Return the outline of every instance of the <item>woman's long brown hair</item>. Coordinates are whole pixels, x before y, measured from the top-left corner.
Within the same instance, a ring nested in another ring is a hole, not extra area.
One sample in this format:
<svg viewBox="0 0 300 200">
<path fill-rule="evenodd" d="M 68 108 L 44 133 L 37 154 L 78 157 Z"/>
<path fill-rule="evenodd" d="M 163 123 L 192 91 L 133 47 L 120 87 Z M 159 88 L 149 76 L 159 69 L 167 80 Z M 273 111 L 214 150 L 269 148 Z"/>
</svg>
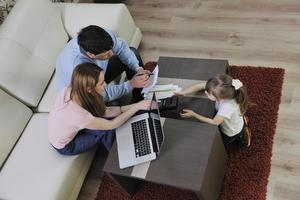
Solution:
<svg viewBox="0 0 300 200">
<path fill-rule="evenodd" d="M 72 75 L 71 86 L 71 92 L 70 96 L 72 100 L 73 99 L 75 95 L 76 96 L 80 102 L 81 106 L 92 114 L 93 116 L 98 117 L 102 117 L 105 113 L 106 107 L 102 96 L 96 92 L 95 88 L 98 81 L 99 75 L 101 72 L 103 70 L 96 65 L 91 63 L 82 63 L 75 67 L 75 68 Z"/>
<path fill-rule="evenodd" d="M 235 99 L 236 101 L 239 105 L 241 112 L 242 115 L 244 115 L 249 105 L 250 104 L 248 94 L 247 96 L 247 91 L 245 86 L 243 86 L 237 90 L 236 91 L 233 85 L 232 87 L 232 79 L 229 75 L 225 74 L 221 74 L 211 78 L 208 80 L 205 87 L 206 91 L 212 94 L 218 99 Z"/>
</svg>

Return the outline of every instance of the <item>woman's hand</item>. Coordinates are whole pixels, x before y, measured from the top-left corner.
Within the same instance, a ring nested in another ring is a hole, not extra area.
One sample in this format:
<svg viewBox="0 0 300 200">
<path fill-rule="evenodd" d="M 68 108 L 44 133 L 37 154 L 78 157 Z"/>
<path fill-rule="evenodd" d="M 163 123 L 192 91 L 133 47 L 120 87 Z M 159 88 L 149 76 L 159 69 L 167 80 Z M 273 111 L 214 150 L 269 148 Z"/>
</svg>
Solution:
<svg viewBox="0 0 300 200">
<path fill-rule="evenodd" d="M 137 108 L 138 106 L 139 110 L 149 110 L 150 109 L 151 101 L 153 100 L 145 100 L 141 101 L 137 103 Z"/>
<path fill-rule="evenodd" d="M 191 118 L 196 116 L 197 115 L 194 111 L 186 109 L 183 109 L 181 113 L 180 114 L 181 117 L 186 118 Z"/>
</svg>

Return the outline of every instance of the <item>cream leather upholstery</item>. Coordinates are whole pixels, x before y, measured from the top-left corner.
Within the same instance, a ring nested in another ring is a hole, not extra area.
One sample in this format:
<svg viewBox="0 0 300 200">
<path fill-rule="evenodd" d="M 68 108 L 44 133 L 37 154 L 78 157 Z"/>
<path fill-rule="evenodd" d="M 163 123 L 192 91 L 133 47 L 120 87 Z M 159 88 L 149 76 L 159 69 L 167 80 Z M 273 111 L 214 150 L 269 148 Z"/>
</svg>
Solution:
<svg viewBox="0 0 300 200">
<path fill-rule="evenodd" d="M 58 94 L 59 93 L 57 88 L 55 73 L 51 79 L 46 91 L 43 96 L 42 100 L 40 101 L 39 106 L 38 106 L 36 111 L 40 113 L 41 112 L 50 112 L 51 109 L 54 104 L 56 97 Z"/>
<path fill-rule="evenodd" d="M 62 23 L 59 9 L 49 1 L 45 0 L 22 0 L 17 2 L 15 6 L 0 28 L 0 63 L 0 87 L 4 89 L 11 95 L 19 99 L 29 106 L 33 107 L 37 106 L 54 71 L 57 56 L 67 41 L 68 37 L 65 31 Z"/>
<path fill-rule="evenodd" d="M 93 158 L 95 150 L 76 156 L 62 156 L 53 149 L 49 143 L 47 136 L 47 124 L 49 112 L 58 92 L 56 88 L 54 71 L 57 56 L 66 44 L 70 36 L 74 36 L 82 27 L 93 23 L 107 28 L 115 32 L 132 46 L 137 48 L 141 40 L 142 35 L 124 4 L 55 4 L 47 0 L 17 0 L 14 8 L 0 27 L 0 120 L 1 124 L 0 139 L 0 199 L 18 200 L 71 199 L 76 199 Z"/>
<path fill-rule="evenodd" d="M 0 168 L 9 154 L 11 150 L 16 143 L 18 139 L 21 135 L 32 115 L 32 111 L 27 107 L 17 100 L 10 96 L 0 89 L 0 120 L 1 124 L 0 139 Z"/>
<path fill-rule="evenodd" d="M 81 187 L 81 183 L 85 176 L 90 166 L 95 151 L 85 153 L 78 156 L 63 156 L 59 154 L 50 146 L 47 136 L 47 131 L 48 113 L 39 113 L 33 115 L 17 144 L 2 169 L 0 175 L 0 199 L 7 199 L 11 200 L 15 199 L 26 200 L 24 199 L 33 200 L 35 199 L 40 200 L 50 200 L 59 199 L 63 200 L 72 199 L 76 199 Z"/>
<path fill-rule="evenodd" d="M 89 25 L 97 25 L 109 29 L 113 31 L 120 37 L 126 41 L 130 46 L 137 48 L 141 40 L 141 33 L 139 28 L 135 24 L 128 10 L 124 4 L 62 4 L 64 25 L 68 33 L 72 38 L 78 34 L 79 30 Z"/>
</svg>

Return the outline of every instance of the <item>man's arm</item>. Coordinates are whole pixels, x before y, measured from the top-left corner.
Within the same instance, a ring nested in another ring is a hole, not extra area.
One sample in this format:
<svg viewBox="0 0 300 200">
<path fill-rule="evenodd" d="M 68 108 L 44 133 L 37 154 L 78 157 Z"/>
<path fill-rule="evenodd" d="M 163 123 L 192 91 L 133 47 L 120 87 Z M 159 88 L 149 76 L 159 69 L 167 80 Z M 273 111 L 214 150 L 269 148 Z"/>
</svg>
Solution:
<svg viewBox="0 0 300 200">
<path fill-rule="evenodd" d="M 106 102 L 112 101 L 121 97 L 131 92 L 132 88 L 132 87 L 129 80 L 125 82 L 117 85 L 107 85 L 105 88 L 103 93 L 102 94 L 103 97 Z"/>
<path fill-rule="evenodd" d="M 116 37 L 115 33 L 111 32 L 113 31 L 106 30 L 110 35 L 112 38 L 114 44 L 113 49 L 112 48 L 114 54 L 118 56 L 122 63 L 123 63 L 128 66 L 128 67 L 134 71 L 138 71 L 137 70 L 139 66 L 139 62 L 132 50 L 131 50 L 126 42 L 121 39 Z"/>
<path fill-rule="evenodd" d="M 75 67 L 79 64 L 87 62 L 92 63 L 94 63 L 94 61 L 86 56 L 80 52 L 77 41 L 77 38 L 73 38 L 73 39 L 69 41 L 63 50 L 59 55 L 56 62 L 56 79 L 59 90 L 60 90 L 65 87 L 70 85 L 71 81 L 72 74 Z"/>
<path fill-rule="evenodd" d="M 56 79 L 58 90 L 59 91 L 60 91 L 65 87 L 69 86 L 71 81 L 70 82 L 70 77 L 69 77 L 62 72 L 58 70 L 56 70 Z"/>
<path fill-rule="evenodd" d="M 71 52 L 73 47 L 72 46 L 73 40 L 71 40 L 66 46 L 63 50 L 59 55 L 56 61 L 56 80 L 59 91 L 65 87 L 70 85 L 72 72 L 73 70 L 73 66 L 74 60 L 73 56 L 70 55 L 70 51 Z"/>
</svg>

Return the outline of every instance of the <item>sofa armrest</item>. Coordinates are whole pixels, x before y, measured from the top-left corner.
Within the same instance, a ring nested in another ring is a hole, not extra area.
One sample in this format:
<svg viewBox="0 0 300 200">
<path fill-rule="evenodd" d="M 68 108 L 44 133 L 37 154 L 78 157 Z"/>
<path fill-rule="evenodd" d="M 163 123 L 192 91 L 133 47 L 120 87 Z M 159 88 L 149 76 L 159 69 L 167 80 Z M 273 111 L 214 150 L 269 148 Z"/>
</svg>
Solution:
<svg viewBox="0 0 300 200">
<path fill-rule="evenodd" d="M 60 4 L 62 12 L 62 16 L 64 25 L 67 32 L 71 38 L 77 35 L 79 30 L 89 25 L 97 25 L 108 29 L 115 32 L 118 36 L 123 39 L 131 46 L 137 48 L 141 40 L 141 33 L 139 28 L 135 24 L 132 17 L 127 8 L 124 4 L 96 4 L 90 3 L 80 4 L 64 3 Z"/>
</svg>

